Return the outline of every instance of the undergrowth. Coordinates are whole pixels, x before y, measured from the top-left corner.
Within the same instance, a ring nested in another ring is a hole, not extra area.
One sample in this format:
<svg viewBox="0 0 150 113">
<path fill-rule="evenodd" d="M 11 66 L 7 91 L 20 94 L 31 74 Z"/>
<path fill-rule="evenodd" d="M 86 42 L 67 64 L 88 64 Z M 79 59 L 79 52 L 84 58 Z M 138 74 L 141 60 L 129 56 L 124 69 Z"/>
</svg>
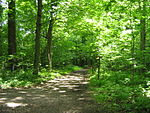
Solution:
<svg viewBox="0 0 150 113">
<path fill-rule="evenodd" d="M 106 72 L 102 72 L 101 75 L 100 79 L 98 81 L 96 74 L 92 75 L 90 81 L 91 88 L 94 92 L 94 97 L 99 103 L 103 103 L 106 108 L 110 110 L 114 110 L 111 112 L 118 113 L 149 113 L 150 111 L 150 79 L 141 75 L 136 74 L 133 76 L 132 77 L 130 73 L 123 71 L 117 71 L 119 72 L 112 71 L 108 71 Z"/>
<path fill-rule="evenodd" d="M 21 87 L 30 87 L 35 85 L 40 84 L 47 81 L 55 78 L 60 76 L 64 74 L 67 74 L 73 71 L 75 71 L 81 69 L 80 67 L 71 65 L 67 65 L 69 66 L 66 66 L 60 69 L 55 69 L 52 71 L 51 72 L 44 68 L 40 71 L 39 75 L 33 75 L 33 71 L 31 69 L 25 70 L 16 70 L 12 72 L 7 70 L 1 70 L 0 73 L 0 89 L 16 88 Z"/>
<path fill-rule="evenodd" d="M 57 71 L 61 74 L 67 74 L 71 72 L 76 71 L 82 69 L 81 67 L 72 65 L 69 65 L 65 66 L 61 68 L 57 69 Z"/>
</svg>

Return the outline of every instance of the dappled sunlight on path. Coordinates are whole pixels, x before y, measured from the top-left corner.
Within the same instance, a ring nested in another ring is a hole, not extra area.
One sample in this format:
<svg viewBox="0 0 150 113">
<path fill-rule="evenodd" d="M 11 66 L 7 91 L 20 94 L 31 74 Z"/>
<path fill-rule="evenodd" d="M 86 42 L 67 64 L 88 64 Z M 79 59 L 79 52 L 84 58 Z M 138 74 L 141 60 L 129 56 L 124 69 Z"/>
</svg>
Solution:
<svg viewBox="0 0 150 113">
<path fill-rule="evenodd" d="M 0 113 L 100 113 L 100 111 L 98 111 L 98 105 L 91 99 L 89 90 L 87 90 L 88 85 L 88 78 L 86 73 L 87 71 L 86 69 L 82 69 L 84 70 L 77 71 L 67 75 L 65 75 L 59 78 L 57 78 L 39 86 L 34 87 L 27 89 L 15 89 L 1 90 L 0 93 Z"/>
</svg>

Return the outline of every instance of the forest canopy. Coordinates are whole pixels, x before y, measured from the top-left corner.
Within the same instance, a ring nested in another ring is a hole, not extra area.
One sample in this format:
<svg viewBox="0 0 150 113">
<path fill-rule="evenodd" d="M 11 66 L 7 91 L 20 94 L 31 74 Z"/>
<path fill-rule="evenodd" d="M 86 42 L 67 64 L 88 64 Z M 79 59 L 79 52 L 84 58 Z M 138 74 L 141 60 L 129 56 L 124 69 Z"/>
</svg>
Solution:
<svg viewBox="0 0 150 113">
<path fill-rule="evenodd" d="M 96 88 L 94 92 L 104 92 L 105 96 L 96 96 L 97 100 L 102 101 L 102 97 L 106 101 L 112 100 L 116 104 L 122 103 L 121 108 L 129 110 L 134 109 L 140 112 L 142 110 L 147 113 L 149 109 L 149 104 L 150 91 L 149 87 L 150 83 L 149 77 L 150 77 L 150 0 L 0 0 L 0 84 L 0 88 L 15 87 L 28 85 L 32 82 L 37 82 L 35 81 L 37 77 L 43 77 L 39 82 L 45 80 L 45 76 L 52 76 L 60 70 L 61 72 L 67 68 L 69 70 L 79 69 L 78 65 L 83 68 L 87 67 L 91 68 L 91 81 L 92 87 Z M 114 92 L 111 98 L 107 98 L 109 90 Z M 127 102 L 131 106 L 126 106 Z M 118 95 L 118 92 L 123 95 Z M 51 80 L 54 77 L 50 77 Z M 136 108 L 133 106 L 139 106 Z"/>
</svg>

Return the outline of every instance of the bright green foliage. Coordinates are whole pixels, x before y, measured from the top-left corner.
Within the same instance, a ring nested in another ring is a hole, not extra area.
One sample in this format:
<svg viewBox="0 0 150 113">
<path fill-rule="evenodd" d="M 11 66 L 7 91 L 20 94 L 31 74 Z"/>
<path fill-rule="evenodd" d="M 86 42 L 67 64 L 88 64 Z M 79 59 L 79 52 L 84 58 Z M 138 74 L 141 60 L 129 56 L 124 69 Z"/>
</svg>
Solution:
<svg viewBox="0 0 150 113">
<path fill-rule="evenodd" d="M 76 70 L 81 70 L 82 68 L 78 66 L 70 65 L 68 65 L 64 67 L 59 69 L 59 73 L 62 74 L 67 74 L 71 72 L 78 71 Z"/>
<path fill-rule="evenodd" d="M 91 67 L 94 78 L 91 78 L 91 83 L 95 90 L 97 100 L 103 103 L 106 102 L 107 107 L 112 104 L 111 108 L 121 108 L 117 111 L 122 112 L 126 111 L 129 112 L 148 112 L 149 100 L 149 93 L 150 59 L 150 7 L 149 9 L 150 4 L 149 0 L 55 0 L 53 5 L 56 7 L 50 7 L 51 0 L 43 0 L 41 40 L 41 56 L 40 74 L 36 78 L 32 73 L 34 57 L 34 42 L 36 26 L 37 8 L 36 0 L 16 0 L 16 12 L 17 34 L 17 55 L 8 56 L 7 51 L 7 15 L 8 11 L 6 6 L 7 0 L 2 0 L 3 3 L 2 8 L 3 8 L 2 17 L 0 21 L 2 28 L 0 34 L 0 47 L 3 47 L 0 51 L 3 55 L 0 55 L 0 69 L 2 72 L 0 76 L 0 84 L 6 84 L 2 87 L 13 86 L 30 86 L 36 82 L 39 83 L 55 77 L 53 75 L 65 74 L 67 72 L 73 71 L 80 68 L 72 66 L 73 65 L 85 67 Z M 55 71 L 49 72 L 48 67 L 48 62 L 46 56 L 47 39 L 46 39 L 49 22 L 51 18 L 50 13 L 53 12 L 54 21 L 52 35 L 52 63 L 53 69 L 60 71 Z M 8 70 L 8 61 L 15 57 L 16 61 L 16 71 L 11 74 Z M 141 40 L 141 32 L 145 33 L 145 45 Z M 141 46 L 146 48 L 141 51 Z M 101 80 L 97 80 L 99 74 Z M 98 74 L 98 66 L 100 73 Z M 145 20 L 145 27 L 143 20 Z M 17 78 L 22 78 L 21 80 Z"/>
<path fill-rule="evenodd" d="M 52 79 L 56 78 L 57 77 L 61 76 L 61 74 L 67 74 L 73 71 L 78 71 L 76 70 L 82 69 L 80 67 L 71 65 L 68 65 L 68 66 L 61 68 L 58 70 L 54 70 L 51 72 L 44 68 L 40 70 L 42 71 L 39 74 L 39 76 L 35 75 L 33 75 L 32 70 L 29 69 L 25 71 L 23 70 L 14 71 L 13 73 L 9 71 L 5 72 L 7 71 L 1 71 L 0 74 L 0 88 L 5 89 L 9 88 L 26 87 L 32 87 L 34 85 L 40 84 Z"/>
<path fill-rule="evenodd" d="M 141 77 L 138 75 L 134 76 L 134 77 L 132 80 L 130 77 L 130 73 L 124 72 L 125 71 L 116 72 L 112 71 L 108 71 L 104 73 L 103 74 L 100 80 L 99 79 L 98 81 L 96 76 L 92 76 L 91 79 L 91 88 L 94 92 L 94 98 L 100 103 L 104 103 L 104 107 L 105 107 L 108 109 L 113 110 L 113 112 L 122 112 L 122 111 L 130 113 L 138 113 L 142 112 L 144 113 L 148 113 L 150 109 L 150 102 L 149 97 L 150 89 L 149 85 L 148 78 Z"/>
</svg>

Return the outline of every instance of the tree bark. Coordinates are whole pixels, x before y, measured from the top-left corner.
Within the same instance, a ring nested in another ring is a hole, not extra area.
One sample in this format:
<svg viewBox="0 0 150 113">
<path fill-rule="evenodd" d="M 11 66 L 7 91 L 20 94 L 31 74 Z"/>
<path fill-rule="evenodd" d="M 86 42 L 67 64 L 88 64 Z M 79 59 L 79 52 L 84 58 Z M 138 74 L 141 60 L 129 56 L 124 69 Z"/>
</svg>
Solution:
<svg viewBox="0 0 150 113">
<path fill-rule="evenodd" d="M 101 56 L 98 56 L 98 60 L 97 58 L 98 62 L 97 61 L 98 65 L 97 67 L 98 69 L 98 81 L 100 78 L 101 71 L 100 73 L 101 67 Z"/>
<path fill-rule="evenodd" d="M 56 6 L 58 4 L 55 4 L 55 0 L 52 0 L 51 3 L 51 10 L 50 17 L 49 26 L 46 38 L 47 38 L 47 54 L 48 66 L 49 70 L 52 70 L 52 36 L 53 38 L 52 34 L 53 30 L 54 19 L 54 15 L 53 17 L 54 13 L 53 6 Z"/>
<path fill-rule="evenodd" d="M 4 55 L 3 54 L 2 41 L 2 18 L 3 12 L 3 8 L 1 4 L 2 0 L 0 0 L 0 56 Z"/>
<path fill-rule="evenodd" d="M 52 35 L 53 25 L 52 12 L 51 14 L 51 19 L 49 25 L 47 36 L 47 53 L 48 63 L 48 67 L 51 71 L 52 69 Z"/>
<path fill-rule="evenodd" d="M 40 64 L 40 45 L 41 31 L 41 24 L 42 10 L 42 0 L 38 0 L 38 10 L 37 15 L 36 30 L 35 45 L 35 50 L 34 65 L 34 69 L 33 74 L 38 75 Z"/>
<path fill-rule="evenodd" d="M 8 16 L 8 55 L 15 55 L 16 53 L 16 15 L 15 4 L 15 0 L 10 0 L 8 3 L 8 9 L 9 7 Z M 13 57 L 10 61 L 9 59 L 9 64 L 11 65 L 9 65 L 11 70 L 14 70 L 15 60 Z"/>
<path fill-rule="evenodd" d="M 141 28 L 140 33 L 140 43 L 141 57 L 140 55 L 141 59 L 140 57 L 141 61 L 141 63 L 144 67 L 145 65 L 145 57 L 144 53 L 146 40 L 146 20 L 145 15 L 146 17 L 145 11 L 145 7 L 146 9 L 145 4 L 145 0 L 143 0 L 143 6 L 141 7 L 140 5 L 140 7 L 142 14 L 140 21 Z M 143 67 L 141 70 L 141 73 L 143 73 Z"/>
<path fill-rule="evenodd" d="M 131 55 L 132 61 L 131 68 L 130 72 L 131 70 L 131 78 L 133 81 L 133 79 L 135 72 L 135 68 L 134 70 L 135 62 L 134 64 L 135 60 L 135 41 L 134 28 L 133 24 L 134 22 L 134 18 L 132 12 L 132 10 L 133 4 L 131 0 L 130 5 L 131 3 L 130 10 L 130 17 L 133 17 L 131 18 L 130 19 L 130 29 L 132 30 L 131 35 L 132 40 L 131 43 Z"/>
<path fill-rule="evenodd" d="M 11 0 L 8 4 L 9 9 L 8 16 L 8 54 L 11 55 L 15 54 L 16 52 L 16 23 L 15 16 L 16 18 L 15 4 L 15 0 Z"/>
</svg>

